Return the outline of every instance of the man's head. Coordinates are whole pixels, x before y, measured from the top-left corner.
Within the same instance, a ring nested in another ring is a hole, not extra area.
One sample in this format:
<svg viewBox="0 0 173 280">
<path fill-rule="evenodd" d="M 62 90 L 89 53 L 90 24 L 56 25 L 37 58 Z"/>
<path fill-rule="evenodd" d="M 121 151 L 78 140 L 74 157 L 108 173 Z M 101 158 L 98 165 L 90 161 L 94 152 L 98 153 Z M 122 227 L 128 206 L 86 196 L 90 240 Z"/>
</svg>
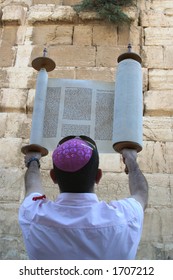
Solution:
<svg viewBox="0 0 173 280">
<path fill-rule="evenodd" d="M 102 170 L 98 169 L 99 163 L 99 157 L 96 145 L 94 141 L 90 138 L 85 136 L 78 136 L 80 137 L 73 136 L 69 136 L 62 139 L 59 143 L 57 147 L 54 151 L 52 155 L 53 164 L 53 168 L 50 173 L 51 177 L 55 183 L 58 183 L 61 192 L 81 193 L 88 192 L 92 192 L 94 187 L 94 183 L 98 183 L 101 177 L 101 171 Z"/>
</svg>

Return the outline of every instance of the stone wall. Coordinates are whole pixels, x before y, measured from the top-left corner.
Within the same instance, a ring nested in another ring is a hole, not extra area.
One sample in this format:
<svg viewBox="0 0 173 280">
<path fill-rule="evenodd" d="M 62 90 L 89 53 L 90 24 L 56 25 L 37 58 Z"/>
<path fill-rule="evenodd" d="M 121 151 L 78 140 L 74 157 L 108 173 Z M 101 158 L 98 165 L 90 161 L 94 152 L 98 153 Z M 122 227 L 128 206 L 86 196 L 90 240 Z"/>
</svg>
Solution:
<svg viewBox="0 0 173 280">
<path fill-rule="evenodd" d="M 146 212 L 143 233 L 137 256 L 138 259 L 173 259 L 173 123 L 173 48 L 172 44 L 173 34 L 173 1 L 151 0 L 143 0 L 137 1 L 137 6 L 125 11 L 134 19 L 130 27 L 112 25 L 100 20 L 95 13 L 82 13 L 78 16 L 71 6 L 80 0 L 0 0 L 0 117 L 0 146 L 1 150 L 0 167 L 0 259 L 27 259 L 20 230 L 18 224 L 18 208 L 24 196 L 24 184 L 23 180 L 25 169 L 21 147 L 29 142 L 29 138 L 37 72 L 31 66 L 31 62 L 35 57 L 42 56 L 43 47 L 47 47 L 49 56 L 56 62 L 56 69 L 49 73 L 49 77 L 80 79 L 89 79 L 107 81 L 113 81 L 117 64 L 117 57 L 126 50 L 129 42 L 133 45 L 133 50 L 141 55 L 143 60 L 144 122 L 143 136 L 144 146 L 138 157 L 139 164 L 149 183 L 149 203 Z M 119 154 L 102 154 L 100 165 L 104 172 L 103 178 L 96 191 L 100 199 L 112 200 L 122 198 L 129 195 L 127 177 L 123 171 L 124 167 Z M 51 166 L 51 154 L 41 160 L 41 170 L 46 193 L 50 199 L 55 199 L 57 192 L 57 188 L 51 181 L 49 177 L 49 170 Z"/>
</svg>

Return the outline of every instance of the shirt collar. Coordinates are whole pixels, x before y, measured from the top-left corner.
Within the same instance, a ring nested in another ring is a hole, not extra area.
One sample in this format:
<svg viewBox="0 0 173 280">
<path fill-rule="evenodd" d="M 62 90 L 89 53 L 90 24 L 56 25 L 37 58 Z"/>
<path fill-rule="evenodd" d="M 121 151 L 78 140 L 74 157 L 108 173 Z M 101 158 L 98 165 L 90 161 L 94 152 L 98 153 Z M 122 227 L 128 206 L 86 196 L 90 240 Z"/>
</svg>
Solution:
<svg viewBox="0 0 173 280">
<path fill-rule="evenodd" d="M 82 204 L 83 205 L 94 203 L 98 203 L 99 201 L 97 195 L 94 193 L 60 193 L 55 202 L 59 204 L 72 205 Z"/>
</svg>

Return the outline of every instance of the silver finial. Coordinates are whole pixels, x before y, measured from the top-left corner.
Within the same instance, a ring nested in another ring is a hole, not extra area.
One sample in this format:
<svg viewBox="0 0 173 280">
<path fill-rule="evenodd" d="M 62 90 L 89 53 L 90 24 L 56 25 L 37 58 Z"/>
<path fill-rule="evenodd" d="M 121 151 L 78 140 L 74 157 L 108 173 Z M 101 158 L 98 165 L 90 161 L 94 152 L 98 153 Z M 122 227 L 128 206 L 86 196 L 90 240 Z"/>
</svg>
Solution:
<svg viewBox="0 0 173 280">
<path fill-rule="evenodd" d="M 48 49 L 44 48 L 43 53 L 43 57 L 47 57 L 47 50 Z"/>
<path fill-rule="evenodd" d="M 129 42 L 128 47 L 128 52 L 131 53 L 132 47 L 132 46 Z"/>
</svg>

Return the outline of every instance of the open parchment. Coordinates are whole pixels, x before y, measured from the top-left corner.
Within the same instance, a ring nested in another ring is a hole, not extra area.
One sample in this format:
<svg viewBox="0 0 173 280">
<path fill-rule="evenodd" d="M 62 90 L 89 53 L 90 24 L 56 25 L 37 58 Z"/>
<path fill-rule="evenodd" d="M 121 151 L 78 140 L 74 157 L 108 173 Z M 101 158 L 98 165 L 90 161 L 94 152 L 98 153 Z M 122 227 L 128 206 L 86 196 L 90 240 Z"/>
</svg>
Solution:
<svg viewBox="0 0 173 280">
<path fill-rule="evenodd" d="M 105 153 L 114 152 L 112 147 L 113 127 L 113 118 L 115 90 L 115 83 L 95 81 L 83 80 L 59 79 L 48 79 L 44 119 L 44 125 L 43 127 L 41 145 L 45 147 L 51 152 L 56 147 L 59 140 L 68 135 L 85 135 L 89 136 L 96 141 L 100 153 Z"/>
</svg>

